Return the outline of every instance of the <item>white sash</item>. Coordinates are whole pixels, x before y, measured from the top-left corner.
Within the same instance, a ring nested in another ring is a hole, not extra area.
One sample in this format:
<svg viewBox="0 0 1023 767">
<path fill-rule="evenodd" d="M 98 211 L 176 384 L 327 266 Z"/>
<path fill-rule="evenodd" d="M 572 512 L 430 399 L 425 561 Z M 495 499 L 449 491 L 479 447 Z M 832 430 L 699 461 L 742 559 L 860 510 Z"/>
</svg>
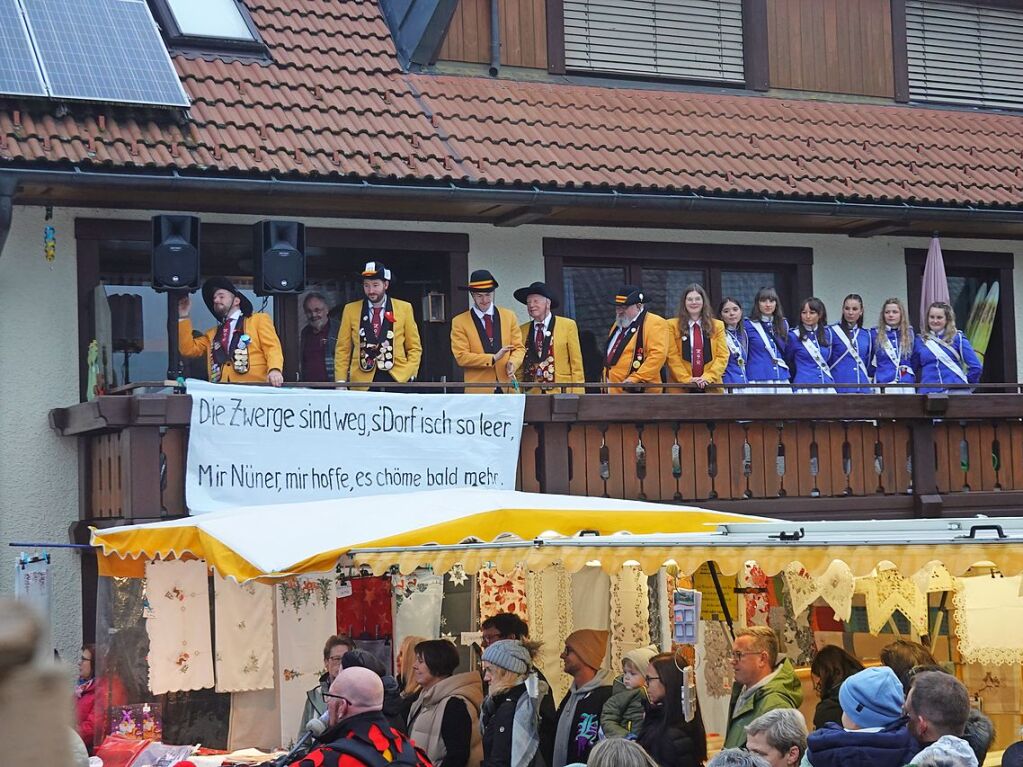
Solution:
<svg viewBox="0 0 1023 767">
<path fill-rule="evenodd" d="M 758 334 L 765 348 L 772 358 L 775 366 L 788 370 L 788 364 L 777 354 L 777 348 L 773 340 L 768 336 L 763 327 L 763 323 L 758 320 L 751 320 L 751 323 Z"/>
<path fill-rule="evenodd" d="M 969 383 L 966 375 L 962 368 L 961 364 L 955 361 L 949 356 L 948 352 L 956 353 L 953 347 L 942 342 L 932 336 L 927 336 L 924 342 L 935 358 L 952 372 L 964 383 Z"/>
<path fill-rule="evenodd" d="M 820 370 L 825 380 L 831 376 L 829 367 L 821 352 L 816 339 L 816 330 L 810 336 L 801 338 L 801 343 Z"/>
<path fill-rule="evenodd" d="M 845 356 L 850 355 L 855 361 L 860 372 L 863 376 L 865 383 L 870 381 L 865 364 L 860 356 L 856 342 L 858 336 L 862 329 L 857 326 L 854 330 L 854 336 L 850 341 L 843 329 L 837 325 L 833 327 L 833 337 L 838 336 L 842 341 L 846 349 L 845 353 L 831 366 L 832 371 Z"/>
<path fill-rule="evenodd" d="M 746 360 L 746 356 L 741 344 L 735 336 L 726 327 L 725 332 L 725 339 L 731 355 L 735 357 L 738 365 L 745 377 Z"/>
<path fill-rule="evenodd" d="M 901 378 L 901 371 L 904 366 L 902 362 L 900 351 L 892 344 L 888 342 L 887 335 L 887 328 L 879 334 L 878 344 L 889 358 L 895 368 L 896 376 L 894 382 L 897 383 Z M 884 338 L 880 338 L 883 332 Z M 882 382 L 878 381 L 878 383 L 889 383 L 887 382 Z M 895 336 L 898 338 L 898 331 Z"/>
</svg>

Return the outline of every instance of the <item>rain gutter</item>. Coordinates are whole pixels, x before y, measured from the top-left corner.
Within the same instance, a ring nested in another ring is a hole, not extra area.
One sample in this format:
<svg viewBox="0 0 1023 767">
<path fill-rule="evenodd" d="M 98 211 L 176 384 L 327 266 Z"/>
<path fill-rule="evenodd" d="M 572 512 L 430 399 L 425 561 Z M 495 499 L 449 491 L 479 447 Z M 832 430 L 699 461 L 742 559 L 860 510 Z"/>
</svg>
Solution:
<svg viewBox="0 0 1023 767">
<path fill-rule="evenodd" d="M 212 191 L 248 193 L 269 198 L 280 196 L 307 197 L 330 195 L 346 198 L 435 202 L 489 203 L 516 206 L 584 207 L 605 210 L 645 210 L 773 215 L 789 214 L 902 221 L 961 221 L 1023 224 L 1023 208 L 996 209 L 961 206 L 918 205 L 901 202 L 883 203 L 780 199 L 763 195 L 742 197 L 694 192 L 648 192 L 602 189 L 591 191 L 570 191 L 529 187 L 484 186 L 443 182 L 437 184 L 378 182 L 359 180 L 296 180 L 277 177 L 251 178 L 182 175 L 176 170 L 168 172 L 112 172 L 89 170 L 76 166 L 72 169 L 0 168 L 0 193 L 10 181 L 62 185 L 85 189 L 114 188 L 129 190 L 133 195 L 147 191 L 172 191 L 185 195 Z"/>
<path fill-rule="evenodd" d="M 13 197 L 17 184 L 16 180 L 0 174 L 0 254 L 2 254 L 4 246 L 10 231 L 12 225 L 13 213 Z"/>
</svg>

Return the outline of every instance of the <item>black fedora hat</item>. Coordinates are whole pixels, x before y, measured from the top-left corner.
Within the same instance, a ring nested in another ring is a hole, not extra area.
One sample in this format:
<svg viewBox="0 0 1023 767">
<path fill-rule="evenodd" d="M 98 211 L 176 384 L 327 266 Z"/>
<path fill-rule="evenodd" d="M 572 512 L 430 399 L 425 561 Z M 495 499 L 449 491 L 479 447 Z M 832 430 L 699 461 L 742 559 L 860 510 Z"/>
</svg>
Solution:
<svg viewBox="0 0 1023 767">
<path fill-rule="evenodd" d="M 222 289 L 234 294 L 240 298 L 240 310 L 245 317 L 250 316 L 253 312 L 253 306 L 251 302 L 239 289 L 235 287 L 231 281 L 223 277 L 213 277 L 206 280 L 202 287 L 202 295 L 205 303 L 211 313 L 216 316 L 213 305 L 213 295 L 217 290 Z"/>
<path fill-rule="evenodd" d="M 623 285 L 612 298 L 610 302 L 616 306 L 628 306 L 640 303 L 644 303 L 646 298 L 644 293 L 640 287 L 633 285 Z"/>
<path fill-rule="evenodd" d="M 468 285 L 459 287 L 460 290 L 471 291 L 489 292 L 494 290 L 498 287 L 498 283 L 489 270 L 484 269 L 480 270 L 476 270 L 471 273 Z"/>
<path fill-rule="evenodd" d="M 525 304 L 529 295 L 534 294 L 541 295 L 551 301 L 551 309 L 555 309 L 559 306 L 560 302 L 550 289 L 542 282 L 537 281 L 526 287 L 516 289 L 513 294 L 514 298 L 521 303 Z"/>
</svg>

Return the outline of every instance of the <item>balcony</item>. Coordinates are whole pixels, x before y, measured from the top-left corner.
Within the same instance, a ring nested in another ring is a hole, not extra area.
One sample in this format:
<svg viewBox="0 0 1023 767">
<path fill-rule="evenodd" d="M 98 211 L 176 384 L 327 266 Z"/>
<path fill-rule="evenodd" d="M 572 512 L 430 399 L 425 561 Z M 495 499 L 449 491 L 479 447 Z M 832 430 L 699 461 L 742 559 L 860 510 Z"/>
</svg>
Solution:
<svg viewBox="0 0 1023 767">
<path fill-rule="evenodd" d="M 521 490 L 674 502 L 787 519 L 861 519 L 1018 514 L 1023 504 L 1023 393 L 976 393 L 969 396 L 923 395 L 686 395 L 609 396 L 604 394 L 528 396 L 517 483 Z M 183 497 L 191 397 L 178 393 L 106 395 L 93 401 L 51 411 L 50 425 L 62 435 L 78 437 L 82 442 L 83 494 L 82 520 L 103 525 L 105 520 L 132 521 L 188 514 Z"/>
</svg>

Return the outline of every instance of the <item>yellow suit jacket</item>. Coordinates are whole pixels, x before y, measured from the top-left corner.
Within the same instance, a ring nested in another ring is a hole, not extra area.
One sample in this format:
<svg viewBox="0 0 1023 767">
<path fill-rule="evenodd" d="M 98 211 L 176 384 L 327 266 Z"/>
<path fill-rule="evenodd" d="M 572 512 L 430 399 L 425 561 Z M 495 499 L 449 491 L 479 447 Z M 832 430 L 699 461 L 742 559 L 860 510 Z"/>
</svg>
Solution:
<svg viewBox="0 0 1023 767">
<path fill-rule="evenodd" d="M 554 363 L 554 380 L 549 383 L 582 384 L 585 380 L 585 376 L 577 324 L 570 318 L 560 316 L 552 317 L 554 325 L 552 344 Z M 565 386 L 560 388 L 526 388 L 525 393 L 584 393 L 583 386 Z M 532 320 L 520 325 L 524 346 L 529 347 L 535 340 Z M 533 380 L 527 376 L 527 365 L 524 360 L 517 372 L 518 381 L 527 383 Z M 536 381 L 543 382 L 540 378 Z"/>
<path fill-rule="evenodd" d="M 670 342 L 667 361 L 669 382 L 688 383 L 692 381 L 691 350 L 691 342 L 690 338 L 682 339 L 682 328 L 685 327 L 688 335 L 688 323 L 682 324 L 678 318 L 667 320 L 670 333 Z M 712 319 L 712 332 L 709 346 L 705 340 L 704 349 L 705 361 L 703 378 L 712 383 L 721 383 L 729 358 L 729 353 L 724 334 L 724 323 L 717 319 Z M 686 389 L 668 389 L 669 393 L 687 393 Z M 723 389 L 707 389 L 708 392 L 722 393 Z"/>
<path fill-rule="evenodd" d="M 241 318 L 243 332 L 251 337 L 249 348 L 249 371 L 244 374 L 237 374 L 230 359 L 222 366 L 220 382 L 225 383 L 252 382 L 266 382 L 269 371 L 275 369 L 283 371 L 283 351 L 270 316 L 265 313 L 255 313 L 247 317 Z M 187 357 L 206 357 L 208 374 L 212 380 L 212 350 L 213 340 L 219 328 L 214 327 L 201 336 L 193 339 L 193 327 L 190 319 L 183 319 L 178 322 L 178 340 L 180 354 Z"/>
<path fill-rule="evenodd" d="M 474 321 L 471 309 L 456 316 L 452 320 L 450 335 L 451 350 L 456 363 L 462 368 L 465 382 L 506 383 L 510 380 L 506 372 L 506 362 L 510 359 L 515 370 L 521 366 L 525 351 L 519 326 L 514 313 L 510 310 L 499 307 L 494 308 L 500 319 L 499 323 L 501 338 L 500 346 L 513 346 L 509 358 L 503 358 L 495 365 L 493 361 L 493 354 L 487 352 L 482 343 Z M 486 387 L 466 387 L 466 393 L 486 394 L 494 392 Z"/>
<path fill-rule="evenodd" d="M 394 318 L 392 329 L 393 367 L 387 371 L 396 381 L 405 382 L 418 374 L 422 353 L 421 341 L 412 306 L 409 302 L 391 298 L 391 305 Z M 360 338 L 359 334 L 361 320 L 368 308 L 366 299 L 346 303 L 342 313 L 335 350 L 335 377 L 338 381 L 361 382 L 372 382 L 376 370 L 363 371 L 359 361 Z M 362 389 L 367 387 L 352 387 Z"/>
<path fill-rule="evenodd" d="M 644 310 L 642 331 L 643 339 L 643 356 L 640 366 L 636 366 L 638 332 L 632 334 L 625 343 L 618 360 L 610 368 L 604 367 L 604 381 L 611 383 L 622 383 L 627 377 L 638 383 L 661 383 L 660 372 L 667 359 L 669 340 L 669 333 L 666 320 L 660 316 Z M 626 389 L 619 387 L 609 387 L 608 394 L 628 393 Z M 651 387 L 636 391 L 648 393 L 659 393 L 663 390 L 658 387 Z M 613 325 L 607 339 L 609 345 L 615 329 Z M 608 349 L 605 345 L 605 356 Z"/>
</svg>

